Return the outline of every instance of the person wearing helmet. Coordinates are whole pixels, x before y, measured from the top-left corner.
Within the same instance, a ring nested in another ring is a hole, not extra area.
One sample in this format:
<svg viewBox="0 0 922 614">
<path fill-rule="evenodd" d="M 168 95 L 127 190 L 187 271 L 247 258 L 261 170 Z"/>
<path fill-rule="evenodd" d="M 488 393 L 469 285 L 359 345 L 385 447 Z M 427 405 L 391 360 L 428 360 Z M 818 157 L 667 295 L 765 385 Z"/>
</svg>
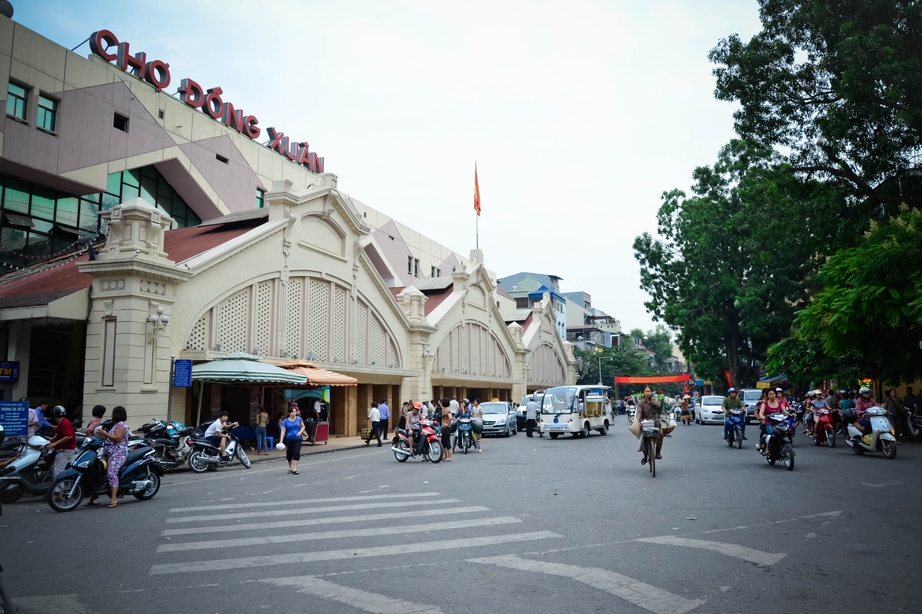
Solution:
<svg viewBox="0 0 922 614">
<path fill-rule="evenodd" d="M 877 402 L 871 395 L 871 389 L 867 387 L 862 387 L 859 391 L 859 396 L 855 403 L 855 416 L 852 425 L 866 435 L 871 433 L 871 424 L 870 419 L 865 418 L 866 410 L 877 406 Z"/>
<path fill-rule="evenodd" d="M 51 413 L 52 419 L 56 426 L 55 435 L 46 448 L 57 450 L 54 460 L 52 473 L 54 479 L 66 468 L 73 458 L 75 450 L 76 436 L 75 430 L 72 424 L 66 417 L 66 409 L 59 405 L 52 408 Z"/>
<path fill-rule="evenodd" d="M 728 395 L 724 400 L 722 404 L 722 409 L 725 415 L 724 430 L 724 438 L 728 440 L 731 439 L 732 422 L 730 420 L 730 409 L 739 409 L 744 410 L 744 405 L 742 400 L 738 398 L 738 391 L 735 387 L 728 388 Z M 745 435 L 746 421 L 744 416 L 741 429 L 743 440 L 748 440 Z"/>
</svg>

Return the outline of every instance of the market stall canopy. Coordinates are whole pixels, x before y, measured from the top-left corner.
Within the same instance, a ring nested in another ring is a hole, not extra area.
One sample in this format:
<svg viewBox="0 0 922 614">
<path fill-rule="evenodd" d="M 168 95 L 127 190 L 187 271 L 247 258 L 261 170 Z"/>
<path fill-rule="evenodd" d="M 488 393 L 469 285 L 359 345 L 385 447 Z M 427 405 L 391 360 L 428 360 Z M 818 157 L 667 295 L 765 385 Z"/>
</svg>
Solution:
<svg viewBox="0 0 922 614">
<path fill-rule="evenodd" d="M 320 368 L 310 362 L 301 360 L 293 360 L 277 364 L 279 367 L 307 378 L 307 384 L 321 386 L 356 386 L 358 379 L 332 371 Z"/>
<path fill-rule="evenodd" d="M 308 383 L 305 376 L 292 371 L 261 362 L 258 356 L 242 353 L 230 353 L 212 361 L 192 366 L 192 380 L 196 381 L 223 384 L 240 384 L 271 385 L 286 384 L 294 386 L 299 386 Z"/>
</svg>

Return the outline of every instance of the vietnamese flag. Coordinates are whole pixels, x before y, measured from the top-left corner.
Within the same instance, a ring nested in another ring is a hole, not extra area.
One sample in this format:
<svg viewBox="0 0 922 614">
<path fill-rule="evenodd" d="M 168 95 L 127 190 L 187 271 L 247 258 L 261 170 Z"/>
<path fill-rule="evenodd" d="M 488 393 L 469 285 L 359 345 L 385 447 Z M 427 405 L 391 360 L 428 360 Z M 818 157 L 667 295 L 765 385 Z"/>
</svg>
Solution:
<svg viewBox="0 0 922 614">
<path fill-rule="evenodd" d="M 474 210 L 479 217 L 481 214 L 480 196 L 478 180 L 476 162 L 475 164 L 475 175 L 474 198 Z"/>
</svg>

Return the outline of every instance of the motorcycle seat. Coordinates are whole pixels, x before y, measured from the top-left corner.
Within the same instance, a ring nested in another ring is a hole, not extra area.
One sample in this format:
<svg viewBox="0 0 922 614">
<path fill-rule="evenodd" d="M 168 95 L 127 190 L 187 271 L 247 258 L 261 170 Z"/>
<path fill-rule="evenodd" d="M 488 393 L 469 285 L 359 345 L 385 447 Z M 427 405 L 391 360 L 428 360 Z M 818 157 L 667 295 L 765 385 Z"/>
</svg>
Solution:
<svg viewBox="0 0 922 614">
<path fill-rule="evenodd" d="M 166 438 L 159 438 L 151 440 L 154 444 L 155 443 L 167 446 L 174 446 L 177 444 L 174 440 Z"/>
<path fill-rule="evenodd" d="M 134 450 L 130 451 L 123 466 L 126 467 L 135 462 L 141 459 L 150 449 L 146 447 L 141 447 Z"/>
</svg>

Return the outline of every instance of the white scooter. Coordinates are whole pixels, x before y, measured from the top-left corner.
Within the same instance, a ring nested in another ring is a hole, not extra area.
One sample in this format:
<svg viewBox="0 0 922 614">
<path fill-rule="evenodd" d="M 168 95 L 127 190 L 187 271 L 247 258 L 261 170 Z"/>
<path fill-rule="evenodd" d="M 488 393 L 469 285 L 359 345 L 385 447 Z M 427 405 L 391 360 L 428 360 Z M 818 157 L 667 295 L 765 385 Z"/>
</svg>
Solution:
<svg viewBox="0 0 922 614">
<path fill-rule="evenodd" d="M 845 441 L 846 445 L 850 446 L 858 456 L 866 452 L 881 452 L 887 460 L 895 458 L 897 450 L 897 444 L 892 427 L 888 419 L 886 410 L 880 407 L 873 407 L 868 409 L 865 415 L 870 419 L 871 425 L 870 443 L 865 443 L 864 434 L 851 424 L 848 425 L 848 437 Z"/>
<path fill-rule="evenodd" d="M 21 444 L 17 453 L 17 457 L 0 471 L 0 501 L 7 504 L 14 503 L 26 492 L 36 496 L 41 496 L 45 494 L 50 486 L 52 479 L 52 471 L 53 453 L 44 447 L 49 443 L 48 439 L 38 435 L 34 435 L 30 438 L 23 437 L 19 440 Z"/>
</svg>

